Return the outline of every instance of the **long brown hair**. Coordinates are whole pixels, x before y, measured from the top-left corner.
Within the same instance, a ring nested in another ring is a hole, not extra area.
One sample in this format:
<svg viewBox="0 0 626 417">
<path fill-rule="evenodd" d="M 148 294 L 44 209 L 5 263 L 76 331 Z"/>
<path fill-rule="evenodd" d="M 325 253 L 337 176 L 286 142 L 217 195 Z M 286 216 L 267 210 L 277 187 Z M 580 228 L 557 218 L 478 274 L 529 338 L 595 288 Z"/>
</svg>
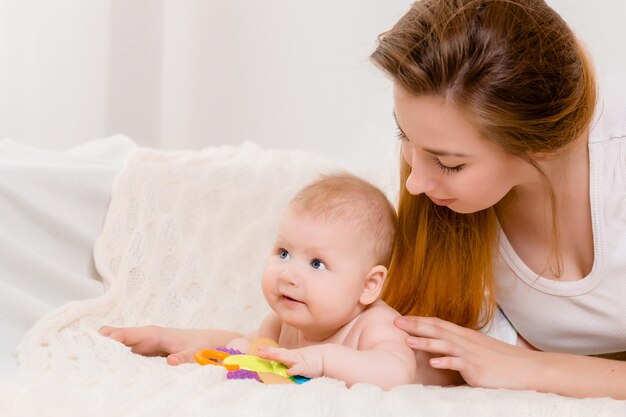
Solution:
<svg viewBox="0 0 626 417">
<path fill-rule="evenodd" d="M 401 87 L 413 95 L 440 95 L 471 117 L 482 136 L 497 143 L 510 153 L 524 159 L 538 170 L 544 179 L 552 201 L 552 258 L 547 262 L 560 273 L 556 224 L 556 201 L 554 191 L 533 157 L 536 153 L 553 154 L 563 151 L 589 128 L 596 102 L 596 89 L 592 66 L 577 38 L 557 13 L 542 0 L 426 0 L 416 2 L 391 30 L 380 35 L 378 46 L 370 58 Z M 427 197 L 410 195 L 404 186 L 411 168 L 403 162 L 399 206 L 399 225 L 384 299 L 402 314 L 437 316 L 464 326 L 477 328 L 483 326 L 491 316 L 493 303 L 493 261 L 497 240 L 497 221 L 493 208 L 470 214 L 460 214 L 433 204 Z"/>
</svg>

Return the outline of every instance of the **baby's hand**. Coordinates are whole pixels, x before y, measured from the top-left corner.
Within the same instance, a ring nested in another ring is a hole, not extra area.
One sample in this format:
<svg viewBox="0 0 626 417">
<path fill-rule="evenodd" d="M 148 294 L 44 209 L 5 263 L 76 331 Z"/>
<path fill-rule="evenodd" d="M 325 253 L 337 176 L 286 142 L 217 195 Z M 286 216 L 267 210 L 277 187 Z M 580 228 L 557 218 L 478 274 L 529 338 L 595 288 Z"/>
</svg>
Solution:
<svg viewBox="0 0 626 417">
<path fill-rule="evenodd" d="M 168 364 L 173 365 L 194 362 L 194 355 L 198 350 L 207 348 L 207 337 L 206 332 L 200 329 L 187 329 L 167 328 L 154 326 L 119 328 L 107 326 L 104 326 L 99 329 L 100 334 L 111 338 L 130 347 L 133 352 L 139 354 L 146 356 L 166 356 Z"/>
<path fill-rule="evenodd" d="M 230 341 L 225 347 L 227 348 L 236 350 L 240 352 L 249 352 L 250 345 L 251 345 L 249 340 L 245 338 L 241 337 L 242 338 L 235 338 Z"/>
<path fill-rule="evenodd" d="M 322 376 L 324 371 L 324 363 L 322 349 L 323 345 L 316 345 L 295 349 L 290 349 L 262 346 L 258 346 L 258 354 L 261 358 L 273 360 L 280 362 L 288 366 L 287 375 L 299 375 L 313 378 Z"/>
</svg>

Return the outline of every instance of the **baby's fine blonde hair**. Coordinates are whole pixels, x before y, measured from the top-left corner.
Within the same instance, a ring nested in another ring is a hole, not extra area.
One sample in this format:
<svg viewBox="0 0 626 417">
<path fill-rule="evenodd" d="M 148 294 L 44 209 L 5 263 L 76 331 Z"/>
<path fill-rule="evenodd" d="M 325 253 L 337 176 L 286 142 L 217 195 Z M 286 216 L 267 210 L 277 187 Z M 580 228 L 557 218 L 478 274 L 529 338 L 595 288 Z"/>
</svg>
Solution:
<svg viewBox="0 0 626 417">
<path fill-rule="evenodd" d="M 310 215 L 317 219 L 342 222 L 348 230 L 354 230 L 363 234 L 364 244 L 371 243 L 376 264 L 388 266 L 390 261 L 393 244 L 395 237 L 397 218 L 396 211 L 382 191 L 370 183 L 354 175 L 345 172 L 326 175 L 301 189 L 291 201 L 290 208 L 299 213 Z"/>
</svg>

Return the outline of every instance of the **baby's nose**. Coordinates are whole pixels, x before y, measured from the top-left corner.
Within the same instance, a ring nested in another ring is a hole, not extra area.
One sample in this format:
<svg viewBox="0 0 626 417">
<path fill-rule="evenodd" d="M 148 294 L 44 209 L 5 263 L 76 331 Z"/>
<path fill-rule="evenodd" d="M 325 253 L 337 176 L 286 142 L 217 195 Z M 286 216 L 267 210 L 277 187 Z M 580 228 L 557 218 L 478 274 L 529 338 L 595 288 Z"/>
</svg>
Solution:
<svg viewBox="0 0 626 417">
<path fill-rule="evenodd" d="M 298 281 L 297 277 L 298 275 L 294 268 L 290 266 L 286 266 L 281 272 L 279 277 L 281 281 L 285 284 L 292 286 L 296 286 Z"/>
</svg>

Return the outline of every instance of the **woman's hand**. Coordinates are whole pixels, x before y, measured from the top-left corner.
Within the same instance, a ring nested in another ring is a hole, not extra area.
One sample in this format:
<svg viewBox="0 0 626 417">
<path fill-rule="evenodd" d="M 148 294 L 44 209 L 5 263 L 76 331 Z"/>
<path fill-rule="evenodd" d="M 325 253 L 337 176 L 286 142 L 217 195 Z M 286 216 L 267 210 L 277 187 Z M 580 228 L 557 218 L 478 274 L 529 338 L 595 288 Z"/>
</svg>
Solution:
<svg viewBox="0 0 626 417">
<path fill-rule="evenodd" d="M 538 370 L 537 352 L 505 343 L 473 330 L 465 328 L 437 318 L 427 317 L 400 317 L 394 322 L 398 327 L 411 335 L 407 340 L 407 344 L 414 349 L 432 353 L 440 356 L 431 358 L 429 362 L 433 368 L 454 370 L 458 371 L 469 385 L 490 388 L 533 389 L 533 378 L 537 378 L 540 374 Z"/>
<path fill-rule="evenodd" d="M 232 339 L 241 335 L 237 333 L 214 329 L 191 329 L 169 328 L 157 326 L 131 327 L 123 328 L 104 326 L 99 329 L 100 334 L 111 338 L 130 347 L 133 352 L 146 356 L 167 356 L 167 364 L 174 365 L 194 362 L 194 354 L 199 350 L 212 348 L 225 345 Z"/>
<path fill-rule="evenodd" d="M 626 362 L 576 355 L 552 352 L 542 352 L 504 343 L 476 331 L 464 328 L 437 318 L 423 317 L 402 317 L 395 320 L 397 326 L 411 335 L 407 340 L 407 344 L 412 348 L 442 356 L 430 359 L 430 365 L 435 368 L 459 371 L 469 385 L 490 388 L 524 389 L 548 392 L 574 397 L 609 397 L 622 400 L 626 399 Z"/>
</svg>

